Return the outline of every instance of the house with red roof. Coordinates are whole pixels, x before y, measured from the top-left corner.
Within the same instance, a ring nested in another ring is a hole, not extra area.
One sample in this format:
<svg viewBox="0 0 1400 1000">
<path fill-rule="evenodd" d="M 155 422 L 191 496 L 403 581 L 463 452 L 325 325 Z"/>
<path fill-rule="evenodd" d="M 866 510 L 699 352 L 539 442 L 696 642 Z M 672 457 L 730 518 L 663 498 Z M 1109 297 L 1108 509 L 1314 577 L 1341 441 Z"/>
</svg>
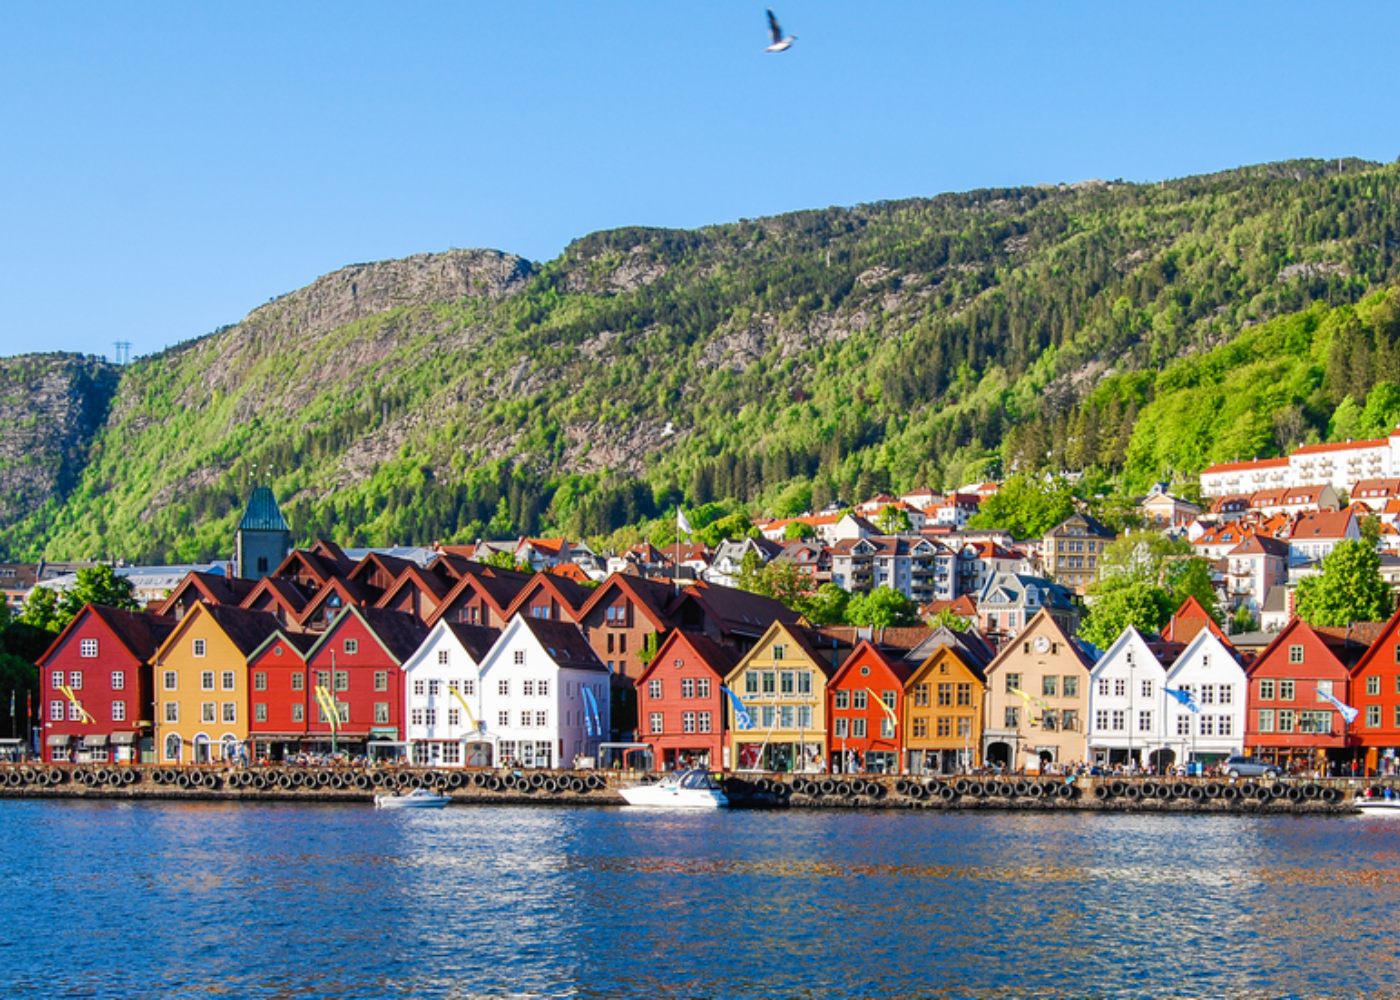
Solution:
<svg viewBox="0 0 1400 1000">
<path fill-rule="evenodd" d="M 42 755 L 47 762 L 78 761 L 133 763 L 154 758 L 154 694 L 149 661 L 176 624 L 172 618 L 90 604 L 83 607 L 36 661 L 44 720 Z"/>
<path fill-rule="evenodd" d="M 721 687 L 739 659 L 737 653 L 701 634 L 671 630 L 637 680 L 638 739 L 649 744 L 656 770 L 673 770 L 696 766 L 718 770 L 724 765 L 725 697 Z"/>
<path fill-rule="evenodd" d="M 534 576 L 519 593 L 507 609 L 507 618 L 522 615 L 545 620 L 564 621 L 577 624 L 582 607 L 593 595 L 594 590 L 547 571 L 540 571 Z"/>
<path fill-rule="evenodd" d="M 1203 498 L 1253 493 L 1257 490 L 1282 487 L 1288 484 L 1289 463 L 1287 458 L 1268 458 L 1213 464 L 1200 472 L 1200 487 Z"/>
<path fill-rule="evenodd" d="M 1341 541 L 1358 540 L 1362 537 L 1358 520 L 1350 511 L 1323 511 L 1303 516 L 1297 521 L 1288 537 L 1289 560 L 1290 566 L 1296 567 L 1308 564 L 1320 564 Z"/>
<path fill-rule="evenodd" d="M 1250 498 L 1250 510 L 1264 517 L 1280 514 L 1289 517 L 1325 510 L 1337 510 L 1340 506 L 1338 495 L 1329 484 L 1313 484 L 1256 491 Z"/>
<path fill-rule="evenodd" d="M 1226 575 L 1225 579 L 1227 603 L 1231 609 L 1245 608 L 1257 619 L 1274 587 L 1286 585 L 1288 580 L 1289 546 L 1287 542 L 1261 534 L 1251 534 L 1225 554 Z"/>
<path fill-rule="evenodd" d="M 1228 638 L 1218 624 L 1194 596 L 1188 596 L 1173 614 L 1161 631 L 1161 638 L 1166 642 L 1186 646 L 1201 630 L 1208 630 L 1220 640 L 1228 643 Z"/>
</svg>

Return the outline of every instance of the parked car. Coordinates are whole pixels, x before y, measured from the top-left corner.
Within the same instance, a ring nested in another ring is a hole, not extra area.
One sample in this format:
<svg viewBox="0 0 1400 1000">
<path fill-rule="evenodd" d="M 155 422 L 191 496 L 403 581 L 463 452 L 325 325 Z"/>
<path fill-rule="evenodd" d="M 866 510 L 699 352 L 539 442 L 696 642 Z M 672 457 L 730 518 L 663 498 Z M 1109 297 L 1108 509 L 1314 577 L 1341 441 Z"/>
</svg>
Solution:
<svg viewBox="0 0 1400 1000">
<path fill-rule="evenodd" d="M 1222 769 L 1230 778 L 1249 777 L 1260 777 L 1277 778 L 1280 773 L 1278 767 L 1257 758 L 1246 756 L 1231 756 L 1222 764 Z"/>
</svg>

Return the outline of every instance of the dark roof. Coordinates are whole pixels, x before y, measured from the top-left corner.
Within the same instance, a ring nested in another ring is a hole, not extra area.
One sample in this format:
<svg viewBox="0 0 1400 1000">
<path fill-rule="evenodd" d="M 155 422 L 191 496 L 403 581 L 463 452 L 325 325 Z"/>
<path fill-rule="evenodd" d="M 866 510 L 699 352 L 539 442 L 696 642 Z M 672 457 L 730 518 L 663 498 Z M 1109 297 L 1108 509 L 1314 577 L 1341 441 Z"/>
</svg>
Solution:
<svg viewBox="0 0 1400 1000">
<path fill-rule="evenodd" d="M 175 627 L 176 622 L 172 619 L 145 612 L 134 612 L 98 605 L 89 605 L 90 610 L 108 626 L 122 643 L 135 657 L 143 662 L 149 660 Z"/>
<path fill-rule="evenodd" d="M 842 640 L 840 636 L 826 635 L 815 630 L 791 624 L 784 623 L 784 627 L 802 647 L 807 656 L 822 670 L 828 679 L 832 677 L 853 651 L 854 647 L 850 642 Z"/>
<path fill-rule="evenodd" d="M 387 571 L 393 580 L 397 580 L 410 567 L 417 568 L 417 564 L 408 559 L 371 551 L 364 556 L 359 562 L 354 565 L 348 576 L 353 579 L 358 580 L 371 567 L 377 565 Z"/>
<path fill-rule="evenodd" d="M 448 621 L 442 622 L 478 663 L 482 659 L 500 636 L 501 630 L 489 627 Z"/>
<path fill-rule="evenodd" d="M 269 612 L 247 610 L 235 606 L 202 604 L 204 608 L 245 657 L 252 653 L 272 633 L 280 630 L 280 622 Z"/>
<path fill-rule="evenodd" d="M 702 662 L 709 666 L 721 679 L 725 678 L 738 663 L 741 657 L 735 650 L 717 643 L 702 633 L 678 629 L 670 631 L 660 645 L 655 656 L 636 681 L 639 686 L 663 661 L 663 655 L 672 644 L 684 642 L 689 645 Z"/>
<path fill-rule="evenodd" d="M 268 576 L 261 579 L 240 604 L 246 603 L 256 593 L 264 589 L 271 590 L 296 614 L 300 614 L 309 602 L 312 595 L 305 590 L 294 580 L 288 578 Z"/>
<path fill-rule="evenodd" d="M 271 489 L 265 486 L 255 488 L 249 500 L 248 506 L 239 525 L 239 531 L 271 531 L 290 532 L 290 528 L 282 514 Z"/>
<path fill-rule="evenodd" d="M 413 654 L 422 643 L 429 631 L 428 627 L 416 616 L 386 609 L 372 608 L 352 608 L 353 613 L 359 614 L 368 626 L 397 662 L 401 663 Z"/>
<path fill-rule="evenodd" d="M 928 626 L 900 627 L 889 627 L 841 626 L 830 625 L 817 627 L 814 631 L 828 638 L 834 637 L 853 646 L 866 639 L 883 651 L 894 651 L 902 653 L 920 646 L 934 634 L 935 628 Z"/>
<path fill-rule="evenodd" d="M 721 630 L 726 633 L 734 632 L 759 636 L 775 621 L 796 625 L 802 616 L 775 599 L 734 588 L 726 587 L 700 580 L 686 588 L 681 597 L 694 599 L 707 609 Z"/>
<path fill-rule="evenodd" d="M 599 659 L 578 627 L 571 623 L 532 618 L 527 616 L 516 619 L 537 638 L 560 667 L 607 672 L 607 668 Z"/>
</svg>

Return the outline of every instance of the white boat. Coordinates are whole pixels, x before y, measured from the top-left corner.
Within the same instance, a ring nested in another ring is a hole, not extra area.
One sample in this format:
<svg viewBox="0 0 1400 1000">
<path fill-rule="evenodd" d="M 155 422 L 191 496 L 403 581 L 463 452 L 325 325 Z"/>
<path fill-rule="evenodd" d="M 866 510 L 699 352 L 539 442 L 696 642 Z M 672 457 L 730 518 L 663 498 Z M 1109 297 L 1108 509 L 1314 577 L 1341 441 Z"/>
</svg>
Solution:
<svg viewBox="0 0 1400 1000">
<path fill-rule="evenodd" d="M 636 785 L 620 789 L 619 793 L 629 805 L 676 809 L 716 809 L 728 806 L 728 799 L 719 784 L 707 770 L 696 769 L 672 773 L 656 783 Z"/>
<path fill-rule="evenodd" d="M 375 794 L 374 801 L 376 808 L 417 808 L 421 809 L 440 808 L 446 806 L 451 800 L 450 796 L 419 787 L 404 795 L 396 794 Z"/>
<path fill-rule="evenodd" d="M 1377 797 L 1375 798 L 1358 798 L 1354 800 L 1354 805 L 1364 816 L 1382 816 L 1400 818 L 1400 798 L 1393 798 L 1389 799 Z"/>
</svg>

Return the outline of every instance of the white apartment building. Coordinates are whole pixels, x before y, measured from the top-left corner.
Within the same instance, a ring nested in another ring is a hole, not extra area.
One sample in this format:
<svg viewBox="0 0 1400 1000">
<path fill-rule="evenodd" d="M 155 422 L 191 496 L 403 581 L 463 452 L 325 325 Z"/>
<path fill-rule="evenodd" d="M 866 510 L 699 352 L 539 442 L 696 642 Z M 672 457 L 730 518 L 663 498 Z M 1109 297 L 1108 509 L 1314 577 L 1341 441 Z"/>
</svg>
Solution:
<svg viewBox="0 0 1400 1000">
<path fill-rule="evenodd" d="M 1337 491 L 1349 491 L 1360 480 L 1387 478 L 1400 475 L 1400 428 L 1387 438 L 1303 446 L 1284 458 L 1259 459 L 1215 464 L 1200 473 L 1202 495 L 1208 497 L 1253 493 L 1259 490 L 1296 487 L 1302 485 L 1328 483 Z"/>
</svg>

